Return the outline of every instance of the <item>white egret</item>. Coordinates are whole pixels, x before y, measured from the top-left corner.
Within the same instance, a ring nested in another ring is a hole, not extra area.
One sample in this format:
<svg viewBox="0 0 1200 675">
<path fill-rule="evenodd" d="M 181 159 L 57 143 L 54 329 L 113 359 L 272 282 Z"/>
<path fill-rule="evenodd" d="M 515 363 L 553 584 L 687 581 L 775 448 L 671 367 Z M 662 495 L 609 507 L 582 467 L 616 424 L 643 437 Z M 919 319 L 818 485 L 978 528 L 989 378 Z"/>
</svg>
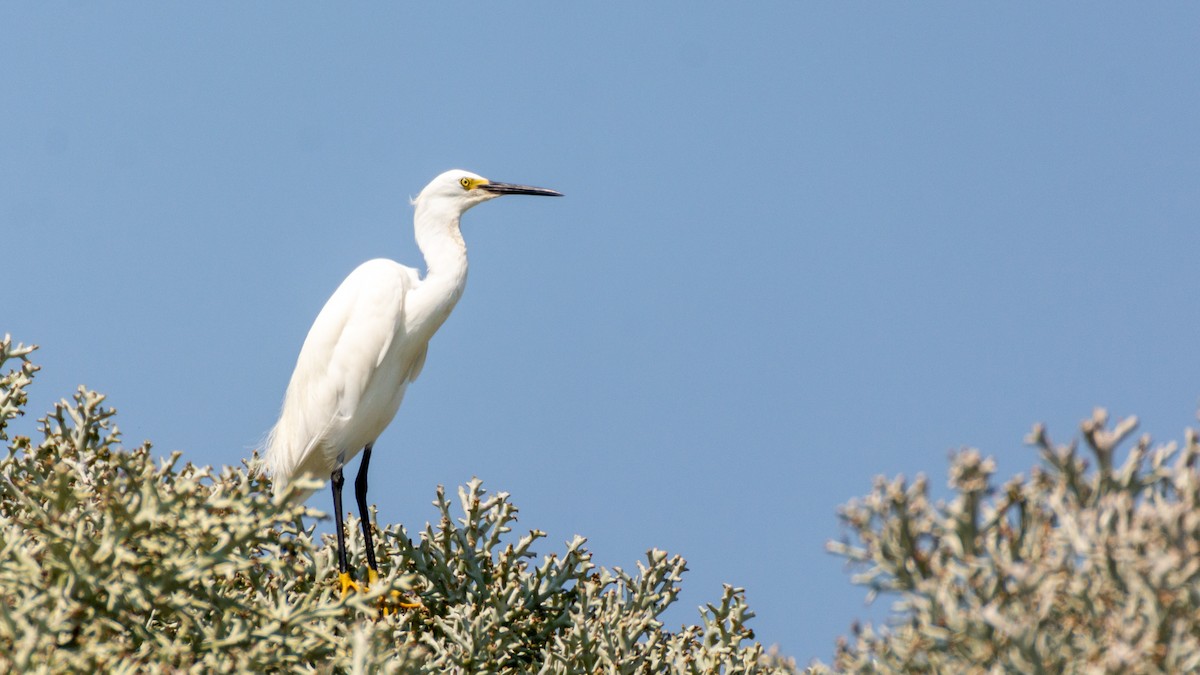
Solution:
<svg viewBox="0 0 1200 675">
<path fill-rule="evenodd" d="M 373 444 L 397 412 L 408 384 L 417 378 L 425 362 L 429 340 L 447 318 L 464 290 L 468 267 L 465 243 L 460 231 L 461 215 L 475 205 L 506 194 L 562 196 L 554 190 L 490 181 L 473 173 L 454 169 L 438 176 L 413 200 L 416 241 L 426 262 L 427 272 L 423 279 L 417 270 L 386 259 L 369 260 L 353 271 L 330 297 L 308 333 L 289 384 L 279 419 L 266 439 L 265 460 L 279 495 L 293 478 L 303 476 L 331 479 L 336 522 L 339 574 L 343 595 L 357 586 L 351 578 L 347 564 L 342 506 L 343 468 L 361 449 L 364 453 L 354 485 L 365 543 L 369 581 L 375 581 L 378 571 L 367 513 L 367 475 Z"/>
</svg>

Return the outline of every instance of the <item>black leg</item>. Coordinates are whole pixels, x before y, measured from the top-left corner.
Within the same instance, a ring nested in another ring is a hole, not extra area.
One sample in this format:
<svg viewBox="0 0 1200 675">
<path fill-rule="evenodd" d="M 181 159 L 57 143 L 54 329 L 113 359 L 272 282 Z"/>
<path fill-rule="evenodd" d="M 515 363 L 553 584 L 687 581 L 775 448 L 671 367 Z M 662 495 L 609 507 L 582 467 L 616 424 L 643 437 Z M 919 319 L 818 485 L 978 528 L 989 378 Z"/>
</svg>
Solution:
<svg viewBox="0 0 1200 675">
<path fill-rule="evenodd" d="M 340 467 L 331 474 L 331 483 L 333 491 L 333 503 L 335 512 L 338 553 L 339 572 L 344 575 L 348 574 L 348 565 L 346 552 L 342 503 L 342 490 L 344 483 L 343 469 Z"/>
<path fill-rule="evenodd" d="M 355 484 L 356 500 L 359 509 L 366 553 L 367 562 L 371 570 L 378 573 L 378 568 L 376 560 L 366 498 L 368 489 L 367 474 L 373 443 L 365 446 L 359 470 L 357 474 Z"/>
</svg>

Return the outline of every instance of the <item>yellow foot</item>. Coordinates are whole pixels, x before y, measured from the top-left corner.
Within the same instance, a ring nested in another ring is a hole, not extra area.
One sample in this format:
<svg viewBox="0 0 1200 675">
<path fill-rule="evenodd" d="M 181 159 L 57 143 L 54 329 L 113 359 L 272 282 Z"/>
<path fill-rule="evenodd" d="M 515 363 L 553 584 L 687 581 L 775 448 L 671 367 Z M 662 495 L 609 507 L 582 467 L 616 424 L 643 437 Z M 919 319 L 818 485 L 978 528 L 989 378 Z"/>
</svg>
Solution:
<svg viewBox="0 0 1200 675">
<path fill-rule="evenodd" d="M 384 599 L 381 598 L 379 604 L 379 610 L 382 616 L 386 617 L 391 615 L 397 613 L 397 606 L 402 609 L 413 609 L 423 607 L 419 602 L 406 602 L 398 599 L 402 597 L 401 592 L 392 590 L 391 595 L 395 606 Z M 368 569 L 368 584 L 373 584 L 378 581 L 378 574 L 374 569 Z"/>
<path fill-rule="evenodd" d="M 407 602 L 399 599 L 403 597 L 399 591 L 392 591 L 390 601 L 381 598 L 379 602 L 379 611 L 381 616 L 388 617 L 398 613 L 401 609 L 408 610 L 422 608 L 422 604 L 418 602 Z"/>
<path fill-rule="evenodd" d="M 342 598 L 346 597 L 351 589 L 357 592 L 361 592 L 366 589 L 362 587 L 353 580 L 348 572 L 341 572 L 339 575 L 339 579 L 341 586 Z"/>
</svg>

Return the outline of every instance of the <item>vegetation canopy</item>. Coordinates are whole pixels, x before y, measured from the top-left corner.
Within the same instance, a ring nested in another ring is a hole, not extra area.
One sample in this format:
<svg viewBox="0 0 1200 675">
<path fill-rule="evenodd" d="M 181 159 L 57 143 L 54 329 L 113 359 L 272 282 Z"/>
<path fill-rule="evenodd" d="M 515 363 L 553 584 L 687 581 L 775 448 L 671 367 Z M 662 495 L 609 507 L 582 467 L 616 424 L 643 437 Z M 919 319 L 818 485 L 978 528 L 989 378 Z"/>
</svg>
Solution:
<svg viewBox="0 0 1200 675">
<path fill-rule="evenodd" d="M 9 423 L 23 412 L 36 369 L 28 347 L 0 340 L 0 438 L 9 449 L 0 462 L 0 672 L 702 673 L 795 673 L 794 662 L 765 651 L 754 638 L 742 589 L 726 586 L 721 599 L 702 608 L 698 623 L 669 631 L 659 617 L 677 598 L 685 561 L 653 549 L 634 571 L 598 567 L 579 536 L 558 553 L 535 554 L 542 531 L 513 535 L 517 511 L 506 493 L 490 493 L 475 479 L 449 497 L 440 487 L 435 496 L 437 524 L 427 524 L 414 541 L 401 525 L 388 525 L 374 536 L 383 574 L 368 591 L 341 597 L 332 535 L 315 536 L 316 511 L 272 497 L 268 479 L 251 466 L 215 470 L 182 462 L 178 453 L 155 461 L 147 445 L 125 449 L 102 396 L 83 387 L 38 422 L 39 440 L 9 432 Z M 1200 671 L 1200 442 L 1190 429 L 1183 444 L 1154 445 L 1145 436 L 1120 451 L 1137 424 L 1132 418 L 1112 424 L 1100 409 L 1083 424 L 1083 444 L 1056 445 L 1039 425 L 1026 440 L 1040 453 L 1042 464 L 999 485 L 994 481 L 995 462 L 971 449 L 951 457 L 948 499 L 933 500 L 926 477 L 877 479 L 871 493 L 839 510 L 846 536 L 827 547 L 855 572 L 852 582 L 896 599 L 885 625 L 854 627 L 852 638 L 840 640 L 832 666 L 814 662 L 809 673 L 1171 673 Z M 365 568 L 362 536 L 352 521 L 347 544 L 356 570 Z M 399 599 L 421 603 L 415 609 L 398 609 Z"/>
<path fill-rule="evenodd" d="M 581 536 L 568 543 L 564 552 L 539 556 L 532 548 L 545 534 L 535 529 L 518 538 L 511 536 L 518 512 L 506 493 L 488 493 L 477 479 L 458 489 L 457 500 L 437 489 L 438 524 L 426 526 L 414 543 L 401 525 L 389 525 L 374 535 L 383 575 L 368 591 L 341 597 L 332 535 L 314 536 L 316 511 L 272 497 L 268 477 L 248 466 L 216 470 L 182 462 L 178 452 L 156 462 L 148 445 L 124 449 L 103 396 L 82 388 L 39 421 L 40 440 L 9 433 L 9 421 L 21 414 L 37 367 L 28 359 L 32 349 L 5 337 L 0 349 L 0 440 L 8 441 L 8 453 L 0 462 L 0 672 L 260 672 L 303 671 L 373 673 L 790 672 L 791 664 L 766 654 L 745 624 L 752 616 L 741 589 L 726 587 L 719 601 L 703 608 L 699 623 L 669 632 L 658 618 L 677 596 L 685 560 L 653 549 L 634 571 L 597 567 Z M 362 537 L 353 521 L 347 545 L 355 568 L 365 569 Z M 396 595 L 421 602 L 421 608 L 395 611 Z"/>
<path fill-rule="evenodd" d="M 843 507 L 839 515 L 848 531 L 845 540 L 827 545 L 859 572 L 852 579 L 875 593 L 898 594 L 889 626 L 857 628 L 853 643 L 841 641 L 834 663 L 839 671 L 869 673 L 1177 673 L 1200 671 L 1200 483 L 1195 464 L 1200 451 L 1195 430 L 1187 431 L 1185 443 L 1153 446 L 1149 437 L 1140 437 L 1118 464 L 1118 448 L 1137 426 L 1133 417 L 1110 426 L 1107 414 L 1099 409 L 1082 426 L 1086 447 L 1053 444 L 1039 424 L 1026 440 L 1039 451 L 1043 464 L 998 486 L 994 482 L 995 462 L 968 448 L 951 459 L 948 500 L 932 501 L 925 476 L 914 480 L 877 478 L 872 493 Z"/>
</svg>

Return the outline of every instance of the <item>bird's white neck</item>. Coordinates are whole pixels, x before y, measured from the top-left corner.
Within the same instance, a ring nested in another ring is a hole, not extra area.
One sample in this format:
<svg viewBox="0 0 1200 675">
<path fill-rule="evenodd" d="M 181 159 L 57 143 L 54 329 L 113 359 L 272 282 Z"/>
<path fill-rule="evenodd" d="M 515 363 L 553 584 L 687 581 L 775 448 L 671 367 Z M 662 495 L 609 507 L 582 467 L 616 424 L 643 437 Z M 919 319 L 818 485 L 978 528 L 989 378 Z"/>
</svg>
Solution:
<svg viewBox="0 0 1200 675">
<path fill-rule="evenodd" d="M 423 204 L 418 204 L 414 218 L 416 242 L 425 260 L 427 272 L 415 292 L 421 296 L 421 301 L 413 304 L 428 313 L 421 319 L 432 320 L 431 329 L 436 330 L 449 314 L 457 302 L 465 286 L 468 268 L 466 246 L 460 231 L 460 213 L 448 212 Z"/>
</svg>

